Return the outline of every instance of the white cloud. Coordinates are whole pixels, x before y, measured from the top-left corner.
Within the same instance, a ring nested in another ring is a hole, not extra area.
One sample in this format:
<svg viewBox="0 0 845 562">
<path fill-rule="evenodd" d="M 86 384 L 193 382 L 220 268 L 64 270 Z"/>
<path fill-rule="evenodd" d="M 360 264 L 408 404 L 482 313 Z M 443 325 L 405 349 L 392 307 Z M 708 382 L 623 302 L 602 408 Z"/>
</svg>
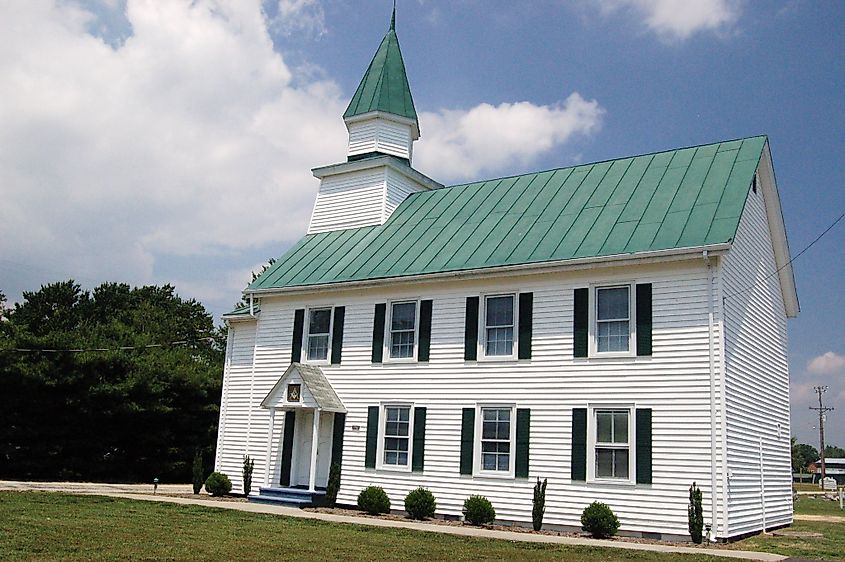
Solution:
<svg viewBox="0 0 845 562">
<path fill-rule="evenodd" d="M 276 5 L 276 15 L 272 18 L 271 22 L 275 29 L 288 37 L 296 32 L 301 32 L 307 35 L 319 37 L 327 33 L 324 10 L 318 0 L 279 0 Z"/>
<path fill-rule="evenodd" d="M 845 356 L 839 355 L 830 350 L 822 355 L 815 357 L 809 362 L 807 367 L 808 371 L 815 374 L 830 375 L 845 371 Z"/>
<path fill-rule="evenodd" d="M 8 5 L 0 22 L 4 46 L 0 53 L 0 149 L 0 255 L 11 261 L 45 264 L 77 276 L 150 282 L 157 255 L 211 254 L 229 248 L 245 248 L 299 237 L 306 227 L 317 184 L 309 169 L 345 153 L 342 95 L 334 82 L 316 79 L 299 81 L 274 48 L 257 0 L 251 3 L 129 1 L 126 14 L 133 34 L 115 48 L 88 33 L 95 16 L 70 2 L 27 2 Z"/>
<path fill-rule="evenodd" d="M 606 14 L 622 11 L 634 13 L 648 29 L 666 41 L 684 40 L 699 32 L 720 32 L 731 28 L 738 20 L 742 11 L 742 0 L 596 0 L 601 11 Z"/>
<path fill-rule="evenodd" d="M 481 175 L 510 170 L 515 164 L 525 165 L 569 140 L 575 135 L 592 133 L 599 128 L 604 111 L 595 100 L 587 101 L 577 93 L 573 93 L 564 102 L 553 105 L 536 105 L 530 102 L 504 103 L 494 106 L 484 102 L 466 111 L 445 110 L 435 113 L 425 112 L 420 115 L 422 136 L 415 150 L 415 165 L 438 180 L 477 178 Z"/>
<path fill-rule="evenodd" d="M 219 302 L 212 307 L 228 307 L 251 277 L 232 253 L 265 252 L 299 238 L 306 229 L 318 184 L 309 171 L 312 167 L 344 160 L 347 136 L 341 117 L 348 99 L 334 81 L 306 65 L 292 69 L 275 49 L 268 30 L 275 24 L 262 13 L 261 1 L 204 0 L 184 1 L 128 0 L 120 41 L 112 43 L 96 34 L 101 27 L 98 15 L 69 0 L 36 0 L 8 4 L 0 21 L 0 210 L 0 255 L 4 264 L 18 263 L 32 270 L 20 275 L 0 265 L 0 286 L 12 300 L 19 289 L 34 289 L 49 277 L 124 281 L 132 283 L 175 283 L 185 295 Z M 578 134 L 596 130 L 603 110 L 575 93 L 560 105 L 540 106 L 525 102 L 422 114 L 423 139 L 415 160 L 439 180 L 504 170 L 515 163 L 527 163 Z M 173 266 L 186 256 L 221 261 L 216 274 Z M 312 2 L 281 2 L 279 11 L 289 18 L 313 18 Z"/>
</svg>

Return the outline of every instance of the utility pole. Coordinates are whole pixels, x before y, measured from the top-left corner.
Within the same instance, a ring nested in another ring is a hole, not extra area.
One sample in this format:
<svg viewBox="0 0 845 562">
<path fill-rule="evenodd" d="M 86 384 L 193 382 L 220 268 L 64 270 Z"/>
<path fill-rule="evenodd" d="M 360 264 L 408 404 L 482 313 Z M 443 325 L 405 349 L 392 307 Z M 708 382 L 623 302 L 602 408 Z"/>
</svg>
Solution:
<svg viewBox="0 0 845 562">
<path fill-rule="evenodd" d="M 825 416 L 826 412 L 835 410 L 833 407 L 824 407 L 822 399 L 822 394 L 826 392 L 829 387 L 825 385 L 823 386 L 813 386 L 814 390 L 818 395 L 818 407 L 811 406 L 810 409 L 818 411 L 819 417 L 819 434 L 820 452 L 821 474 L 821 480 L 822 488 L 824 485 L 824 480 L 826 476 L 825 455 L 824 426 Z"/>
</svg>

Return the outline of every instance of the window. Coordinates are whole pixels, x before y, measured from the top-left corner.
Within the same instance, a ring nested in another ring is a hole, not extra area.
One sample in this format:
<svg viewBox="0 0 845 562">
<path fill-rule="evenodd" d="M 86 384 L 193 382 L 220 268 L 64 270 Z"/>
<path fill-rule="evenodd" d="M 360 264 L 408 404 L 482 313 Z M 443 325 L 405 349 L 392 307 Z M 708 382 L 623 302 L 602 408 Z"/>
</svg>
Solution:
<svg viewBox="0 0 845 562">
<path fill-rule="evenodd" d="M 310 361 L 327 361 L 329 354 L 329 346 L 331 325 L 332 309 L 330 308 L 310 309 L 309 314 L 307 345 L 307 359 Z"/>
<path fill-rule="evenodd" d="M 596 288 L 595 293 L 596 308 L 595 325 L 596 350 L 598 353 L 629 352 L 631 335 L 630 324 L 630 286 L 617 287 Z"/>
<path fill-rule="evenodd" d="M 595 479 L 615 479 L 630 480 L 629 462 L 630 456 L 629 435 L 629 424 L 630 411 L 626 409 L 598 410 L 594 411 L 595 443 Z"/>
<path fill-rule="evenodd" d="M 510 473 L 511 465 L 512 423 L 511 415 L 512 409 L 508 407 L 504 408 L 491 408 L 483 407 L 481 411 L 482 424 L 481 431 L 481 448 L 480 471 L 488 472 Z"/>
<path fill-rule="evenodd" d="M 390 335 L 389 342 L 390 349 L 389 354 L 390 358 L 414 358 L 416 324 L 417 302 L 403 302 L 401 303 L 392 303 L 391 308 Z"/>
<path fill-rule="evenodd" d="M 515 316 L 514 309 L 515 300 L 514 295 L 485 296 L 484 335 L 484 344 L 485 356 L 513 356 L 514 340 L 514 320 Z"/>
<path fill-rule="evenodd" d="M 384 411 L 384 417 L 385 421 L 383 437 L 383 465 L 394 467 L 409 467 L 410 435 L 410 406 L 385 406 Z"/>
</svg>

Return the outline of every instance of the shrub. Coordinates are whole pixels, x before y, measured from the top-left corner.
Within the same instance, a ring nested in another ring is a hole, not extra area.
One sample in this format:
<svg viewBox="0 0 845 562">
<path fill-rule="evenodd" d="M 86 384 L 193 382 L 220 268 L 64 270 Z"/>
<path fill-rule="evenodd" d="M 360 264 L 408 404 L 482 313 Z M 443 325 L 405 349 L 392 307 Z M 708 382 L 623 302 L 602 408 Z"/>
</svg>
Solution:
<svg viewBox="0 0 845 562">
<path fill-rule="evenodd" d="M 232 488 L 232 484 L 229 478 L 224 474 L 217 472 L 212 472 L 206 480 L 205 485 L 206 491 L 213 496 L 222 496 L 228 494 Z"/>
<path fill-rule="evenodd" d="M 581 517 L 582 529 L 590 533 L 595 538 L 608 538 L 615 535 L 620 525 L 618 518 L 606 504 L 595 501 L 585 508 Z"/>
<path fill-rule="evenodd" d="M 201 452 L 197 450 L 194 457 L 192 469 L 192 476 L 193 494 L 199 494 L 203 486 L 204 482 L 202 458 Z"/>
<path fill-rule="evenodd" d="M 463 513 L 466 521 L 474 525 L 492 524 L 495 519 L 495 510 L 489 500 L 483 496 L 473 495 L 465 500 L 463 508 Z"/>
<path fill-rule="evenodd" d="M 333 463 L 330 468 L 326 491 L 326 500 L 329 506 L 335 506 L 337 495 L 339 491 L 341 479 L 341 467 L 339 463 Z"/>
<path fill-rule="evenodd" d="M 689 531 L 692 541 L 697 544 L 701 544 L 703 539 L 702 532 L 704 524 L 702 502 L 702 491 L 697 487 L 695 481 L 689 489 L 688 523 Z"/>
<path fill-rule="evenodd" d="M 390 509 L 390 501 L 383 488 L 376 486 L 369 486 L 360 492 L 358 498 L 358 507 L 369 514 L 374 515 L 385 513 L 389 513 Z"/>
<path fill-rule="evenodd" d="M 538 476 L 534 490 L 532 516 L 533 527 L 535 531 L 541 531 L 545 509 L 545 497 L 547 485 L 547 478 L 541 483 Z"/>
<path fill-rule="evenodd" d="M 243 476 L 243 491 L 245 496 L 248 496 L 250 494 L 252 483 L 252 478 L 254 466 L 254 461 L 248 455 L 244 455 L 243 457 L 242 478 Z"/>
<path fill-rule="evenodd" d="M 436 509 L 436 500 L 432 493 L 426 488 L 420 487 L 408 493 L 405 499 L 405 510 L 411 518 L 421 520 L 433 517 Z"/>
</svg>

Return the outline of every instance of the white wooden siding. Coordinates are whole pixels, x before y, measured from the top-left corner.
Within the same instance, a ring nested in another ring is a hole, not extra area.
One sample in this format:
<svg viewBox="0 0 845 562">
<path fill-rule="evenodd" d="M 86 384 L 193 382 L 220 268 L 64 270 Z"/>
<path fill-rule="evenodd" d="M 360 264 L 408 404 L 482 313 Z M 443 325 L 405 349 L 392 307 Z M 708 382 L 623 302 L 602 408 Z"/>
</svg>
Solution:
<svg viewBox="0 0 845 562">
<path fill-rule="evenodd" d="M 310 224 L 307 234 L 383 224 L 385 189 L 385 167 L 379 167 L 374 169 L 327 177 L 321 183 L 314 207 Z"/>
<path fill-rule="evenodd" d="M 224 374 L 215 469 L 228 475 L 232 481 L 234 490 L 238 491 L 242 489 L 242 455 L 247 453 L 246 443 L 251 440 L 253 432 L 250 416 L 251 405 L 254 403 L 253 372 L 256 326 L 256 321 L 240 321 L 231 323 Z M 256 460 L 256 470 L 260 461 Z"/>
<path fill-rule="evenodd" d="M 246 444 L 256 460 L 255 482 L 263 482 L 268 417 L 257 410 L 259 403 L 289 364 L 294 309 L 314 305 L 346 305 L 342 365 L 322 367 L 348 411 L 344 444 L 342 485 L 337 501 L 353 505 L 361 488 L 374 483 L 385 487 L 395 508 L 401 509 L 406 492 L 422 484 L 437 496 L 439 513 L 459 515 L 465 497 L 474 493 L 489 496 L 501 519 L 530 523 L 532 488 L 537 476 L 548 479 L 546 523 L 579 527 L 581 510 L 595 499 L 609 504 L 619 516 L 623 530 L 687 535 L 688 486 L 695 480 L 704 492 L 706 514 L 710 511 L 711 428 L 708 335 L 707 274 L 701 259 L 670 264 L 515 277 L 500 280 L 448 281 L 352 291 L 328 291 L 306 297 L 264 297 L 255 344 L 254 382 L 250 404 L 224 396 L 227 418 L 242 419 L 251 411 L 250 435 L 229 440 L 228 420 L 220 468 L 236 481 L 240 479 L 240 459 Z M 572 408 L 610 402 L 630 403 L 653 410 L 653 485 L 610 485 L 570 481 Z M 653 357 L 619 359 L 576 359 L 572 358 L 573 289 L 595 282 L 653 282 Z M 459 475 L 461 409 L 486 401 L 515 403 L 519 408 L 531 408 L 529 479 L 498 479 Z M 533 359 L 525 361 L 465 362 L 463 358 L 465 298 L 483 291 L 516 290 L 534 291 Z M 363 468 L 368 406 L 394 399 L 427 407 L 425 473 L 403 473 Z M 374 365 L 370 363 L 374 302 L 410 297 L 433 298 L 431 362 Z M 277 415 L 271 473 L 278 479 L 278 452 L 283 415 Z M 236 337 L 233 355 L 248 356 L 249 338 Z"/>
<path fill-rule="evenodd" d="M 410 160 L 412 156 L 412 149 L 411 126 L 401 124 L 381 118 L 377 118 L 349 124 L 349 138 L 348 155 L 352 156 L 374 152 L 379 152 Z"/>
<path fill-rule="evenodd" d="M 384 210 L 384 222 L 388 219 L 399 205 L 411 194 L 420 191 L 427 190 L 427 188 L 411 180 L 405 176 L 391 169 L 387 169 L 386 176 L 386 188 Z"/>
<path fill-rule="evenodd" d="M 728 528 L 731 536 L 762 530 L 763 508 L 761 494 L 760 444 L 762 439 L 763 458 L 762 475 L 764 479 L 766 524 L 770 527 L 792 523 L 792 511 L 789 394 L 789 378 L 786 354 L 787 346 L 786 316 L 778 276 L 772 275 L 776 268 L 762 188 L 749 194 L 733 247 L 725 259 L 722 269 L 726 341 L 728 502 L 729 506 Z"/>
</svg>

